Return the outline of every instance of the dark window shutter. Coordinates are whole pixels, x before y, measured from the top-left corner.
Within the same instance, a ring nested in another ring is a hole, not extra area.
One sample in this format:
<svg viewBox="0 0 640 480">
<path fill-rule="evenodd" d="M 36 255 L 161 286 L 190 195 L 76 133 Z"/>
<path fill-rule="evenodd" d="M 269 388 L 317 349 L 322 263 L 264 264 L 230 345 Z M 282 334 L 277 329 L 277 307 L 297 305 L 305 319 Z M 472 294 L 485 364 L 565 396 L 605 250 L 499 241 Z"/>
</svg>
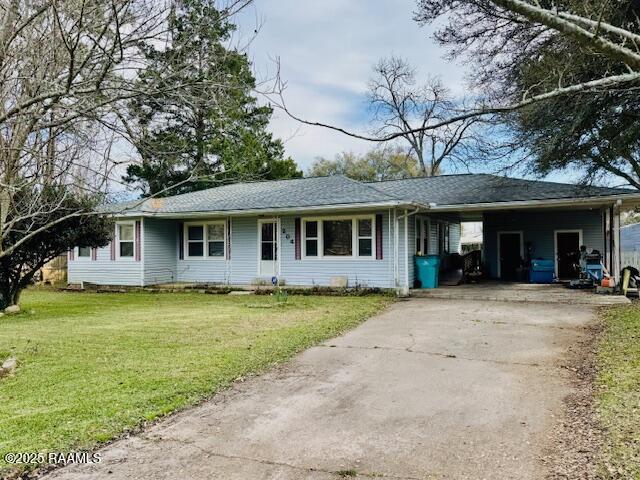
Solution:
<svg viewBox="0 0 640 480">
<path fill-rule="evenodd" d="M 179 255 L 179 259 L 182 260 L 184 259 L 184 223 L 179 221 L 178 226 L 178 238 L 179 246 L 178 244 Z"/>
<path fill-rule="evenodd" d="M 295 230 L 294 234 L 295 252 L 295 259 L 300 261 L 301 257 L 301 220 L 298 216 L 295 220 Z"/>
<path fill-rule="evenodd" d="M 382 236 L 383 221 L 382 214 L 376 214 L 375 219 L 375 226 L 376 248 L 376 260 L 383 260 L 383 234 Z"/>
<path fill-rule="evenodd" d="M 226 247 L 227 251 L 227 259 L 230 260 L 231 258 L 231 219 L 229 216 L 226 223 L 227 233 L 226 237 L 227 243 Z"/>
<path fill-rule="evenodd" d="M 97 259 L 97 248 L 93 247 L 91 250 L 91 259 L 92 261 L 96 261 Z"/>
<path fill-rule="evenodd" d="M 73 261 L 74 259 L 74 251 L 75 249 L 73 248 L 69 250 L 69 256 L 68 254 L 69 260 Z"/>
<path fill-rule="evenodd" d="M 136 220 L 135 225 L 135 261 L 140 261 L 141 259 L 141 222 Z"/>
</svg>

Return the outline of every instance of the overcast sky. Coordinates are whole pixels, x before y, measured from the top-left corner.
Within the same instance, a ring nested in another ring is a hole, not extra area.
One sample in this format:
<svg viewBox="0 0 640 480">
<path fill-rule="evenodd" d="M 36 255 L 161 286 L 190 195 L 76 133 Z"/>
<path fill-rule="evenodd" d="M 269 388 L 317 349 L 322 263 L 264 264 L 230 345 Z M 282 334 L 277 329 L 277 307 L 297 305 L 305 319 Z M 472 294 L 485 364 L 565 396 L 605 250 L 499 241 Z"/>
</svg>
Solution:
<svg viewBox="0 0 640 480">
<path fill-rule="evenodd" d="M 407 58 L 417 69 L 421 76 L 432 75 L 440 76 L 448 87 L 456 94 L 464 94 L 464 69 L 441 58 L 445 52 L 431 40 L 428 29 L 419 27 L 412 19 L 416 2 L 409 0 L 256 0 L 254 5 L 244 10 L 237 20 L 243 38 L 253 32 L 257 24 L 261 25 L 259 33 L 248 50 L 258 77 L 265 78 L 274 73 L 274 57 L 280 57 L 282 77 L 287 81 L 286 101 L 291 111 L 306 119 L 320 121 L 362 132 L 369 130 L 364 92 L 373 66 L 381 57 L 393 54 Z M 284 140 L 287 154 L 293 157 L 305 171 L 317 156 L 332 157 L 342 151 L 364 152 L 374 145 L 326 129 L 302 126 L 281 112 L 275 111 L 270 127 L 276 135 Z"/>
</svg>

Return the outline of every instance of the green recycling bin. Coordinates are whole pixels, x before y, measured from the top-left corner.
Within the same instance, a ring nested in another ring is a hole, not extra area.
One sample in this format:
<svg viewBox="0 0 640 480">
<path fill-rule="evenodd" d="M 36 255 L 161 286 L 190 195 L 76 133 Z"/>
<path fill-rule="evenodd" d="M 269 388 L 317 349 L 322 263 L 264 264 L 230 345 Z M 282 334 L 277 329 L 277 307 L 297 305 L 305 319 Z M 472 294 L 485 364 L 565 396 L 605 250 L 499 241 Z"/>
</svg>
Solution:
<svg viewBox="0 0 640 480">
<path fill-rule="evenodd" d="M 440 262 L 441 260 L 439 255 L 428 255 L 426 256 L 415 256 L 416 274 L 417 278 L 420 282 L 422 288 L 438 288 L 438 278 Z"/>
</svg>

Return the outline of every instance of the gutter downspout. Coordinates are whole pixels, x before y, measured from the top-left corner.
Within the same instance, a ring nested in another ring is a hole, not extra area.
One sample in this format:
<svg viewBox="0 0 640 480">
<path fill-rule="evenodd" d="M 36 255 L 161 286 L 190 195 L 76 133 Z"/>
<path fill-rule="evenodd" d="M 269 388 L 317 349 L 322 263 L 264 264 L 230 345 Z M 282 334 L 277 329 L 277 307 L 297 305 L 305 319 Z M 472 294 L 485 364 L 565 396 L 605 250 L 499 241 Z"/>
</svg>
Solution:
<svg viewBox="0 0 640 480">
<path fill-rule="evenodd" d="M 408 234 L 408 221 L 409 217 L 416 214 L 420 211 L 420 207 L 416 207 L 411 213 L 405 208 L 403 215 L 396 217 L 395 223 L 395 235 L 396 243 L 394 241 L 396 257 L 399 255 L 399 250 L 398 246 L 399 240 L 399 221 L 402 219 L 404 223 L 404 281 L 401 287 L 400 285 L 398 267 L 398 261 L 395 262 L 396 280 L 396 287 L 397 295 L 401 297 L 409 297 L 409 275 L 408 271 L 409 267 L 409 257 Z M 395 215 L 395 209 L 394 211 L 394 217 Z"/>
</svg>

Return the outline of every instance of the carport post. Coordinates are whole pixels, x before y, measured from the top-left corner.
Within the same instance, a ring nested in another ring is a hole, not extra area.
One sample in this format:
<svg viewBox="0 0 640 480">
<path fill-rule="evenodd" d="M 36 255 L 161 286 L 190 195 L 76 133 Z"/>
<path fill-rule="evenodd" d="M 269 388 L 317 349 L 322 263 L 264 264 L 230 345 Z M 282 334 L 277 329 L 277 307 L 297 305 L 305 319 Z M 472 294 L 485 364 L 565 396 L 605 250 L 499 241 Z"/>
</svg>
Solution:
<svg viewBox="0 0 640 480">
<path fill-rule="evenodd" d="M 408 224 L 409 218 L 408 212 L 405 208 L 404 213 L 404 242 L 405 246 L 404 251 L 405 251 L 404 260 L 405 265 L 404 272 L 405 279 L 404 284 L 402 290 L 402 296 L 409 296 L 409 275 L 408 271 L 409 265 L 408 228 Z"/>
<path fill-rule="evenodd" d="M 614 235 L 613 258 L 613 267 L 611 272 L 615 279 L 616 285 L 620 284 L 621 259 L 620 250 L 621 252 L 620 243 L 620 212 L 621 200 L 619 200 L 614 204 L 613 213 L 613 231 Z"/>
</svg>

